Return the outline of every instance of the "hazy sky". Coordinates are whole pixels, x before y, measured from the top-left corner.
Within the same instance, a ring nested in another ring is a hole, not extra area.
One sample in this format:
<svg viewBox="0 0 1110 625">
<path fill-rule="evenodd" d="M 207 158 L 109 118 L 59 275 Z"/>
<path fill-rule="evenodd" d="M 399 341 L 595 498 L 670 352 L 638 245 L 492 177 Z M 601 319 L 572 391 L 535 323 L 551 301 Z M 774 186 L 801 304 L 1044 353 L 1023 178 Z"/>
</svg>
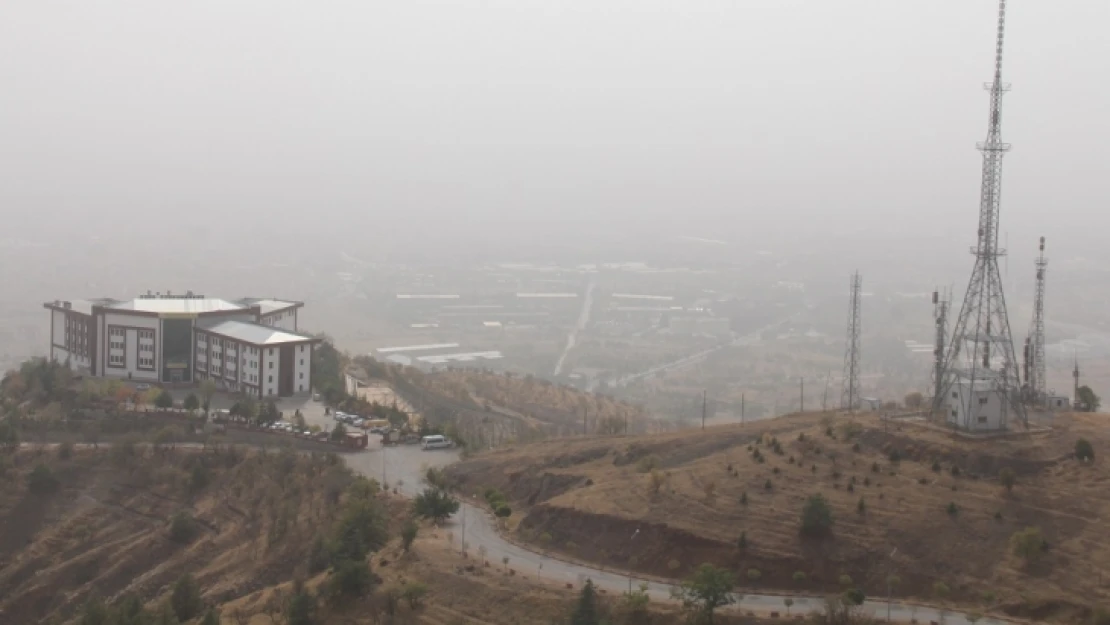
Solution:
<svg viewBox="0 0 1110 625">
<path fill-rule="evenodd" d="M 959 251 L 973 244 L 981 161 L 973 145 L 985 135 L 987 98 L 980 85 L 991 78 L 997 3 L 990 0 L 838 0 L 623 0 L 478 0 L 366 2 L 213 1 L 163 2 L 5 0 L 0 5 L 0 207 L 33 230 L 78 221 L 83 232 L 164 231 L 178 219 L 222 229 L 248 224 L 280 233 L 331 224 L 343 235 L 358 227 L 405 234 L 385 239 L 398 246 L 417 232 L 440 238 L 489 231 L 543 240 L 615 229 L 627 218 L 638 233 L 678 233 L 734 240 L 779 240 L 795 233 L 803 239 L 843 232 L 922 233 L 951 237 Z M 1002 229 L 1022 243 L 1040 233 L 1089 245 L 1110 225 L 1104 206 L 1110 170 L 1104 147 L 1109 140 L 1110 2 L 1091 0 L 1053 2 L 1014 0 L 1009 9 L 1005 78 L 1015 85 L 1005 104 L 1004 138 L 1015 145 L 1005 165 Z"/>
</svg>

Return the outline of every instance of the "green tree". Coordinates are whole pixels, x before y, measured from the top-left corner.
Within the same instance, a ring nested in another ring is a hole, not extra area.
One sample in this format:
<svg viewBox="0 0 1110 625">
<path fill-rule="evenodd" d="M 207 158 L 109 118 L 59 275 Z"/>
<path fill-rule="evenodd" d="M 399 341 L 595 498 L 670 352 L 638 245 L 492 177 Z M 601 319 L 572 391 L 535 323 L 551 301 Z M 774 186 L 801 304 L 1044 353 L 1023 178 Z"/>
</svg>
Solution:
<svg viewBox="0 0 1110 625">
<path fill-rule="evenodd" d="M 20 441 L 17 429 L 10 419 L 0 420 L 0 451 L 4 451 L 9 452 L 18 447 Z"/>
<path fill-rule="evenodd" d="M 330 439 L 333 441 L 343 441 L 347 434 L 347 429 L 343 423 L 336 423 L 330 435 Z"/>
<path fill-rule="evenodd" d="M 199 383 L 198 388 L 200 395 L 200 406 L 206 418 L 209 414 L 211 406 L 211 401 L 217 390 L 216 383 L 212 380 L 206 378 Z"/>
<path fill-rule="evenodd" d="M 418 533 L 418 524 L 411 518 L 405 522 L 401 532 L 403 550 L 408 553 Z"/>
<path fill-rule="evenodd" d="M 830 534 L 834 523 L 830 507 L 822 495 L 817 494 L 808 498 L 803 508 L 801 519 L 801 530 L 803 534 L 811 536 L 824 536 Z"/>
<path fill-rule="evenodd" d="M 156 397 L 154 401 L 155 406 L 160 409 L 169 409 L 174 407 L 174 400 L 172 394 L 167 390 L 162 390 Z"/>
<path fill-rule="evenodd" d="M 281 415 L 275 402 L 271 400 L 264 401 L 258 411 L 258 419 L 260 422 L 269 423 L 275 422 L 281 418 Z M 299 427 L 305 427 L 302 422 Z"/>
<path fill-rule="evenodd" d="M 46 494 L 51 493 L 57 490 L 59 486 L 59 482 L 51 469 L 47 466 L 43 464 L 38 464 L 28 475 L 26 479 L 29 491 L 35 494 Z"/>
<path fill-rule="evenodd" d="M 186 397 L 183 402 L 183 407 L 191 413 L 199 409 L 200 407 L 200 401 L 195 393 L 190 392 Z"/>
<path fill-rule="evenodd" d="M 186 544 L 192 541 L 197 535 L 197 526 L 192 516 L 187 511 L 180 511 L 173 516 L 170 523 L 170 530 L 169 532 L 171 541 L 180 544 Z"/>
<path fill-rule="evenodd" d="M 1075 444 L 1075 455 L 1078 460 L 1083 461 L 1093 461 L 1095 455 L 1094 453 L 1092 444 L 1086 438 L 1079 438 Z"/>
<path fill-rule="evenodd" d="M 787 612 L 787 617 L 789 618 L 791 609 L 794 604 L 794 600 L 789 597 L 783 598 L 783 603 L 786 608 Z"/>
<path fill-rule="evenodd" d="M 204 607 L 199 588 L 192 576 L 186 573 L 176 581 L 171 592 L 170 603 L 174 613 L 179 621 L 187 621 L 200 615 Z"/>
<path fill-rule="evenodd" d="M 1019 557 L 1028 565 L 1034 564 L 1040 558 L 1044 551 L 1045 547 L 1045 543 L 1040 528 L 1036 527 L 1028 527 L 1011 535 L 1010 540 L 1011 550 L 1015 556 Z"/>
<path fill-rule="evenodd" d="M 200 625 L 220 625 L 220 616 L 218 611 L 214 608 L 210 608 L 206 613 L 202 620 Z"/>
<path fill-rule="evenodd" d="M 328 580 L 328 586 L 329 596 L 333 602 L 337 602 L 364 596 L 371 590 L 374 579 L 368 564 L 365 560 L 357 560 L 343 559 L 333 564 Z"/>
<path fill-rule="evenodd" d="M 599 625 L 598 605 L 597 592 L 595 587 L 591 579 L 588 579 L 580 592 L 579 599 L 571 616 L 570 625 Z"/>
<path fill-rule="evenodd" d="M 1000 483 L 1004 486 L 1007 492 L 1011 492 L 1016 482 L 1016 477 L 1012 469 L 1007 467 L 1000 470 L 999 477 Z"/>
<path fill-rule="evenodd" d="M 698 567 L 693 576 L 672 590 L 672 596 L 682 602 L 684 608 L 699 624 L 712 625 L 715 611 L 719 608 L 735 603 L 737 599 L 733 592 L 736 580 L 732 572 L 725 569 L 719 569 L 711 564 L 705 563 Z"/>
<path fill-rule="evenodd" d="M 1100 399 L 1088 385 L 1079 386 L 1077 399 L 1086 406 L 1086 411 L 1091 412 L 1097 412 L 1100 406 Z"/>
<path fill-rule="evenodd" d="M 289 598 L 285 608 L 286 625 L 313 625 L 316 608 L 316 598 L 308 592 L 302 580 L 298 579 L 294 581 L 293 592 Z"/>
<path fill-rule="evenodd" d="M 460 505 L 458 501 L 450 496 L 447 492 L 437 488 L 428 488 L 414 499 L 414 511 L 419 517 L 433 520 L 437 525 L 445 520 L 458 511 Z"/>
</svg>

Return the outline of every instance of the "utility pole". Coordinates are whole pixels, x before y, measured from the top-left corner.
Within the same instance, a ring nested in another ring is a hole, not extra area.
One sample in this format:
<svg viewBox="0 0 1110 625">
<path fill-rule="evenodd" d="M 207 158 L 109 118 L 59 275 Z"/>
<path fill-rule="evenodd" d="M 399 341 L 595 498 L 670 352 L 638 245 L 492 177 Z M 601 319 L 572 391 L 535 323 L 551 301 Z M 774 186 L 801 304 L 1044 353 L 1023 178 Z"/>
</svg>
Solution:
<svg viewBox="0 0 1110 625">
<path fill-rule="evenodd" d="M 707 391 L 703 389 L 702 417 L 702 429 L 704 432 L 706 420 L 707 404 Z"/>
<path fill-rule="evenodd" d="M 800 384 L 800 412 L 804 412 L 804 377 L 799 378 Z"/>
<path fill-rule="evenodd" d="M 822 402 L 822 410 L 823 412 L 827 411 L 827 400 L 829 383 L 831 379 L 831 369 L 827 374 L 826 380 L 826 384 L 824 390 Z"/>
<path fill-rule="evenodd" d="M 467 505 L 464 501 L 461 505 L 462 509 L 461 537 L 461 541 L 460 545 L 461 549 L 461 553 L 465 556 L 467 551 L 466 537 L 466 511 Z"/>
<path fill-rule="evenodd" d="M 741 408 L 741 421 L 742 425 L 744 424 L 745 420 L 745 394 L 742 393 Z"/>
<path fill-rule="evenodd" d="M 584 407 L 583 428 L 583 434 L 588 436 L 588 406 Z"/>
</svg>

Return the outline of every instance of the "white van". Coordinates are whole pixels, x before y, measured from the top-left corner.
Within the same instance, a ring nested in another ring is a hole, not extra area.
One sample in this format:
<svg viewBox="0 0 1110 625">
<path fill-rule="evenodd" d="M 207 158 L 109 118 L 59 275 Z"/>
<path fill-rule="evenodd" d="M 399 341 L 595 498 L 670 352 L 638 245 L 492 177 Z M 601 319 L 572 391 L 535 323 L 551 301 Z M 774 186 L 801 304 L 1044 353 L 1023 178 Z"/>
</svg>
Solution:
<svg viewBox="0 0 1110 625">
<path fill-rule="evenodd" d="M 422 449 L 427 450 L 452 447 L 453 443 L 448 439 L 441 435 L 431 435 L 422 437 L 421 444 Z"/>
</svg>

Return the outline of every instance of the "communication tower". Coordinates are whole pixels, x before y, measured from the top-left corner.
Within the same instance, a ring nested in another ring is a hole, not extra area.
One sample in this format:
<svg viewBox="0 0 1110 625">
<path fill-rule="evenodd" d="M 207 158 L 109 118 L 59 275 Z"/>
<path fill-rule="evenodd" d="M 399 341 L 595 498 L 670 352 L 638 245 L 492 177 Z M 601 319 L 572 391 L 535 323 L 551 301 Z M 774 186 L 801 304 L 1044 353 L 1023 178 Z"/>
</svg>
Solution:
<svg viewBox="0 0 1110 625">
<path fill-rule="evenodd" d="M 859 386 L 861 311 L 860 299 L 861 295 L 862 279 L 858 271 L 851 275 L 850 288 L 850 297 L 846 347 L 844 360 L 841 408 L 853 412 L 859 403 Z"/>
<path fill-rule="evenodd" d="M 950 303 L 950 294 L 946 293 L 942 296 L 938 291 L 934 291 L 932 297 L 934 308 L 935 336 L 933 380 L 934 397 L 940 396 L 943 392 L 945 353 L 945 344 L 948 332 L 948 314 Z"/>
<path fill-rule="evenodd" d="M 1047 402 L 1047 389 L 1045 355 L 1044 304 L 1045 286 L 1045 275 L 1048 262 L 1044 255 L 1045 239 L 1042 235 L 1040 239 L 1039 249 L 1040 253 L 1035 262 L 1036 269 L 1035 292 L 1033 316 L 1025 348 L 1025 374 L 1028 399 L 1031 404 L 1042 405 Z"/>
<path fill-rule="evenodd" d="M 1011 147 L 1001 139 L 1001 105 L 1003 95 L 1010 87 L 1001 80 L 1006 10 L 1006 0 L 1001 0 L 998 17 L 994 81 L 985 85 L 990 94 L 987 140 L 977 145 L 983 156 L 980 204 L 976 245 L 971 250 L 975 260 L 972 273 L 946 354 L 941 391 L 934 396 L 934 412 L 940 413 L 951 426 L 967 430 L 1005 430 L 1011 410 L 1027 426 L 1025 408 L 1021 400 L 1019 374 L 1004 295 L 998 258 L 1006 253 L 999 246 L 999 214 L 1001 194 L 1001 169 L 1003 156 Z"/>
</svg>

